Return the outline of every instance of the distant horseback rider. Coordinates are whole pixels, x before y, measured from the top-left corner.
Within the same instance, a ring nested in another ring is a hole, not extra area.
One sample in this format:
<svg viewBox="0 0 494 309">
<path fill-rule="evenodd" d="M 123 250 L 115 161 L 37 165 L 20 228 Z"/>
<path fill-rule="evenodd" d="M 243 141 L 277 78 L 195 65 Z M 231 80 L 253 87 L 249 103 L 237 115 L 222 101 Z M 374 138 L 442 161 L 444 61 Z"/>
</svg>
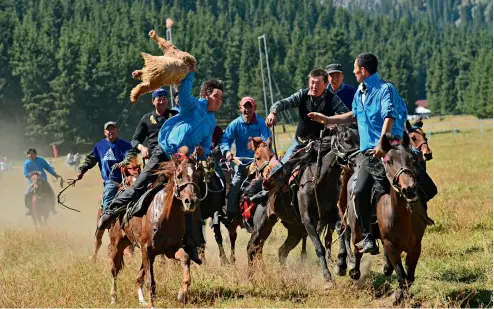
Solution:
<svg viewBox="0 0 494 309">
<path fill-rule="evenodd" d="M 167 119 L 174 115 L 178 114 L 178 111 L 168 109 L 169 100 L 168 99 L 168 90 L 161 88 L 152 92 L 152 103 L 155 108 L 153 111 L 144 115 L 139 122 L 131 141 L 131 146 L 140 152 L 143 159 L 147 159 L 158 144 L 158 137 L 160 129 Z M 148 145 L 147 147 L 143 144 L 146 138 L 148 139 Z"/>
<path fill-rule="evenodd" d="M 162 126 L 158 136 L 159 145 L 154 148 L 145 168 L 139 176 L 135 184 L 114 199 L 110 206 L 103 214 L 99 223 L 99 228 L 107 228 L 116 217 L 115 210 L 132 201 L 136 201 L 146 192 L 148 185 L 157 179 L 157 175 L 153 172 L 158 169 L 161 163 L 170 160 L 169 155 L 177 153 L 180 147 L 186 146 L 190 149 L 194 149 L 199 145 L 198 157 L 204 159 L 211 153 L 212 136 L 216 125 L 216 120 L 214 114 L 222 105 L 224 87 L 221 81 L 213 79 L 205 81 L 201 87 L 201 98 L 197 99 L 191 95 L 192 85 L 196 68 L 194 63 L 191 67 L 189 72 L 179 87 L 180 112 L 175 116 L 168 119 Z M 194 245 L 189 243 L 186 250 L 194 261 L 201 263 Z M 192 215 L 186 215 L 186 225 L 188 230 L 192 231 Z"/>
<path fill-rule="evenodd" d="M 233 157 L 231 150 L 232 143 L 235 143 L 236 155 L 241 158 L 241 162 L 245 164 L 252 161 L 254 154 L 254 150 L 248 149 L 249 137 L 261 137 L 265 141 L 272 136 L 269 128 L 267 127 L 264 119 L 256 113 L 257 106 L 255 100 L 251 97 L 243 97 L 240 102 L 240 109 L 241 115 L 229 124 L 221 140 L 220 147 L 223 155 L 227 161 L 231 161 Z M 234 218 L 238 215 L 240 211 L 239 207 L 240 187 L 245 177 L 246 165 L 235 165 L 234 169 L 235 173 L 232 179 L 228 195 L 227 212 L 227 220 L 230 224 Z"/>
<path fill-rule="evenodd" d="M 310 139 L 318 138 L 320 132 L 325 126 L 311 121 L 308 115 L 311 112 L 317 112 L 327 116 L 346 113 L 349 111 L 339 97 L 327 89 L 328 85 L 328 73 L 323 69 L 318 68 L 311 71 L 308 77 L 308 88 L 300 90 L 289 97 L 281 100 L 272 105 L 270 112 L 266 120 L 267 127 L 270 127 L 276 124 L 278 114 L 283 111 L 295 108 L 298 108 L 299 120 L 296 130 L 295 137 L 281 160 L 282 163 L 286 163 L 294 152 L 306 146 Z"/>
<path fill-rule="evenodd" d="M 78 180 L 82 179 L 86 172 L 97 164 L 98 164 L 104 184 L 103 199 L 103 211 L 107 209 L 110 203 L 114 198 L 117 193 L 119 184 L 122 182 L 122 176 L 120 168 L 116 168 L 127 156 L 132 148 L 131 144 L 118 136 L 119 132 L 116 123 L 112 121 L 110 121 L 104 124 L 104 130 L 105 138 L 95 144 L 95 145 L 91 152 L 86 156 L 84 161 L 79 167 L 79 173 L 76 175 Z"/>
<path fill-rule="evenodd" d="M 41 174 L 41 178 L 45 183 L 46 192 L 49 198 L 50 202 L 50 210 L 56 215 L 55 204 L 55 194 L 47 179 L 46 171 L 55 177 L 60 179 L 60 177 L 44 158 L 38 157 L 36 149 L 30 148 L 26 153 L 28 158 L 24 164 L 24 168 L 23 172 L 28 181 L 28 185 L 24 195 L 25 207 L 29 209 L 26 215 L 31 215 L 32 206 L 31 201 L 32 194 L 31 187 L 31 181 L 30 177 L 32 172 L 38 172 Z"/>
<path fill-rule="evenodd" d="M 381 79 L 378 72 L 378 61 L 376 56 L 370 53 L 363 53 L 358 55 L 354 63 L 354 73 L 360 85 L 352 103 L 352 112 L 330 117 L 317 113 L 310 113 L 309 117 L 315 121 L 325 124 L 341 124 L 357 122 L 360 139 L 360 167 L 357 174 L 354 192 L 356 211 L 363 238 L 363 253 L 378 254 L 378 248 L 374 238 L 370 232 L 372 207 L 371 201 L 373 187 L 378 194 L 389 192 L 389 183 L 381 159 L 386 153 L 381 146 L 381 140 L 385 139 L 387 134 L 391 134 L 398 140 L 402 139 L 407 118 L 407 109 L 405 103 L 398 93 L 394 85 Z"/>
</svg>

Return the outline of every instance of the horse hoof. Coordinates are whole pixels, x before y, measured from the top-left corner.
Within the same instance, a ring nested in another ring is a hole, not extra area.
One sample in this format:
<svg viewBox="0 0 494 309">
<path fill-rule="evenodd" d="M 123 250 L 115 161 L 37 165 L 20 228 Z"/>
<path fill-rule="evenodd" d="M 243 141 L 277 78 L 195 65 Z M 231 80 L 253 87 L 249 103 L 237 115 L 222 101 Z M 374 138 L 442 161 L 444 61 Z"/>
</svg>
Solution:
<svg viewBox="0 0 494 309">
<path fill-rule="evenodd" d="M 391 267 L 387 267 L 386 265 L 384 266 L 383 267 L 383 275 L 386 276 L 391 276 L 391 273 L 392 275 L 394 269 Z"/>
<path fill-rule="evenodd" d="M 349 276 L 354 280 L 359 280 L 361 275 L 360 271 L 354 268 L 349 271 Z"/>
<path fill-rule="evenodd" d="M 181 290 L 181 292 L 180 290 L 177 296 L 177 300 L 183 304 L 186 304 L 187 302 L 187 297 L 185 293 Z"/>
<path fill-rule="evenodd" d="M 344 276 L 346 275 L 346 271 L 347 269 L 348 268 L 344 267 L 337 266 L 335 269 L 336 274 L 339 276 Z"/>
<path fill-rule="evenodd" d="M 394 300 L 393 305 L 398 305 L 402 303 L 404 299 L 404 295 L 403 291 L 396 291 L 393 296 L 394 296 Z"/>
<path fill-rule="evenodd" d="M 145 301 L 139 301 L 139 305 L 142 307 L 147 307 L 148 305 L 149 304 Z"/>
<path fill-rule="evenodd" d="M 96 262 L 96 256 L 91 255 L 89 258 L 90 261 L 94 263 Z"/>
<path fill-rule="evenodd" d="M 114 299 L 112 299 L 110 303 L 111 305 L 115 305 L 116 304 L 116 300 Z"/>
</svg>

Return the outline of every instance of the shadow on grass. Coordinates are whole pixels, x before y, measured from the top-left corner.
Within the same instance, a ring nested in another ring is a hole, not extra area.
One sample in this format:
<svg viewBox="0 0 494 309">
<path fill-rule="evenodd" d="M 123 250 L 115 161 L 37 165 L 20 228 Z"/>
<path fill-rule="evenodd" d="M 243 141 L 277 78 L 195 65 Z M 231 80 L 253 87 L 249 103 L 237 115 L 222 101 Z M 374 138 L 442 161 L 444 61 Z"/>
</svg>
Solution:
<svg viewBox="0 0 494 309">
<path fill-rule="evenodd" d="M 463 288 L 461 289 L 453 290 L 446 295 L 448 302 L 451 302 L 453 306 L 465 308 L 465 307 L 476 308 L 483 308 L 488 307 L 492 308 L 493 303 L 492 298 L 493 295 L 492 290 L 482 289 L 478 290 L 474 288 Z"/>
<path fill-rule="evenodd" d="M 485 271 L 480 268 L 468 268 L 463 268 L 447 269 L 442 271 L 438 277 L 439 280 L 445 281 L 465 283 L 470 284 L 468 283 L 473 283 L 479 280 L 485 279 L 486 277 Z"/>
<path fill-rule="evenodd" d="M 190 294 L 190 303 L 199 306 L 213 306 L 219 302 L 231 299 L 242 299 L 250 297 L 270 299 L 271 300 L 277 300 L 279 299 L 288 300 L 294 303 L 304 303 L 309 296 L 309 292 L 295 291 L 286 290 L 288 291 L 273 290 L 271 291 L 253 289 L 247 289 L 243 291 L 224 287 L 219 287 L 209 290 L 197 289 Z"/>
</svg>

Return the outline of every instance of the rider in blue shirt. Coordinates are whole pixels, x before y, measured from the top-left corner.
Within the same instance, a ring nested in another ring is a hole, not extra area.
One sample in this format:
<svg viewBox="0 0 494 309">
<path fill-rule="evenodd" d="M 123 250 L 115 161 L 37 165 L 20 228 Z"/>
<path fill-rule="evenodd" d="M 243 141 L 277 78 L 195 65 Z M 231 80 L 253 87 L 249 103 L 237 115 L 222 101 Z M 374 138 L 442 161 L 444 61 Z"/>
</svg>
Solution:
<svg viewBox="0 0 494 309">
<path fill-rule="evenodd" d="M 240 107 L 241 115 L 230 123 L 222 137 L 220 145 L 221 152 L 228 162 L 234 158 L 231 152 L 231 145 L 235 142 L 236 154 L 238 157 L 242 157 L 241 162 L 245 163 L 254 156 L 254 152 L 248 148 L 249 137 L 262 137 L 264 141 L 271 137 L 271 130 L 266 125 L 265 120 L 256 113 L 256 103 L 254 99 L 250 97 L 243 97 L 240 102 Z M 245 177 L 245 165 L 235 165 L 235 173 L 232 179 L 228 196 L 227 211 L 228 221 L 231 222 L 234 217 L 238 215 L 239 209 L 240 186 Z"/>
<path fill-rule="evenodd" d="M 371 218 L 371 199 L 373 185 L 377 192 L 386 192 L 388 184 L 384 168 L 380 161 L 386 154 L 382 148 L 380 142 L 387 134 L 391 134 L 398 139 L 402 138 L 407 117 L 407 109 L 403 100 L 399 95 L 396 89 L 392 84 L 381 79 L 378 72 L 378 61 L 376 56 L 370 53 L 363 53 L 357 56 L 354 65 L 354 73 L 360 85 L 352 103 L 352 111 L 345 114 L 329 117 L 316 113 L 309 114 L 309 118 L 324 124 L 343 124 L 357 121 L 360 140 L 360 149 L 362 158 L 360 168 L 358 172 L 355 189 L 355 206 L 363 238 L 363 252 L 374 254 L 378 254 L 378 249 L 375 240 L 370 232 Z"/>
<path fill-rule="evenodd" d="M 54 213 L 56 213 L 55 206 L 55 195 L 52 189 L 47 180 L 47 176 L 45 170 L 49 173 L 57 178 L 61 178 L 43 157 L 38 157 L 36 149 L 31 149 L 27 150 L 27 155 L 28 159 L 24 162 L 24 175 L 28 181 L 28 186 L 25 192 L 25 205 L 28 210 L 27 215 L 31 215 L 31 207 L 32 209 L 31 200 L 32 193 L 31 190 L 31 182 L 30 177 L 32 172 L 40 172 L 42 180 L 45 182 L 45 186 L 47 189 L 47 193 L 50 199 L 50 210 Z"/>
<path fill-rule="evenodd" d="M 105 210 L 113 199 L 118 191 L 118 186 L 122 180 L 122 176 L 120 168 L 117 168 L 118 164 L 124 160 L 132 146 L 129 142 L 118 137 L 119 132 L 115 122 L 111 121 L 104 124 L 104 133 L 106 138 L 96 143 L 92 151 L 86 157 L 84 161 L 79 168 L 79 173 L 76 175 L 78 180 L 82 179 L 86 172 L 97 164 L 99 167 L 101 172 L 101 176 L 104 181 L 103 208 Z"/>
</svg>

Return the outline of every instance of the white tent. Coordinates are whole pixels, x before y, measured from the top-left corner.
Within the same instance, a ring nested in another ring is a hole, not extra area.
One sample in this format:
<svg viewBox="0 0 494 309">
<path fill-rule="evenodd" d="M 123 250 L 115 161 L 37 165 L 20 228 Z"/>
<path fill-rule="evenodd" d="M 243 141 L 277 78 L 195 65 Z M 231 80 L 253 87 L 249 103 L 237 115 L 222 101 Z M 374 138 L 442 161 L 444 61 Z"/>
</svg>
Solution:
<svg viewBox="0 0 494 309">
<path fill-rule="evenodd" d="M 420 106 L 418 106 L 417 108 L 416 106 L 415 112 L 418 114 L 430 114 L 431 112 L 430 110 L 424 107 Z"/>
</svg>

